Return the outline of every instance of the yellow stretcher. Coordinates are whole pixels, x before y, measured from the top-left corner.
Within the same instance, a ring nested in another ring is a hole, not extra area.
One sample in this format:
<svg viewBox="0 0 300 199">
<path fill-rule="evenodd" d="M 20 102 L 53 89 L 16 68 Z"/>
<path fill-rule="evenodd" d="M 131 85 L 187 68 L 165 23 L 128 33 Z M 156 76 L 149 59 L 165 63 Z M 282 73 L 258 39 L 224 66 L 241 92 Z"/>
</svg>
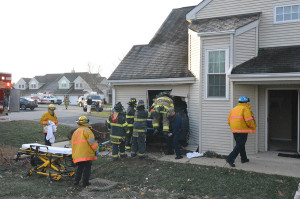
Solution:
<svg viewBox="0 0 300 199">
<path fill-rule="evenodd" d="M 60 180 L 62 176 L 73 176 L 75 173 L 75 166 L 72 160 L 72 148 L 65 148 L 48 146 L 35 143 L 31 144 L 23 144 L 21 148 L 18 150 L 17 157 L 17 161 L 21 155 L 31 155 L 31 161 L 33 168 L 29 170 L 28 175 L 30 176 L 34 173 L 41 175 L 49 176 L 50 180 Z"/>
</svg>

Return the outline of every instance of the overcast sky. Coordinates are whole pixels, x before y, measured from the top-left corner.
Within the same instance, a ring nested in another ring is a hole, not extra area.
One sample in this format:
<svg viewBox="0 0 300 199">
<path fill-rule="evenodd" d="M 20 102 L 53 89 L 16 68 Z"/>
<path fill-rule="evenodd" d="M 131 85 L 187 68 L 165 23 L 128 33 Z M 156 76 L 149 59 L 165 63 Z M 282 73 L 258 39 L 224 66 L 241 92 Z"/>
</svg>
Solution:
<svg viewBox="0 0 300 199">
<path fill-rule="evenodd" d="M 0 0 L 0 72 L 7 72 L 12 73 L 13 78 L 13 82 L 17 82 L 21 77 L 26 77 L 31 78 L 37 75 L 43 75 L 49 73 L 61 73 L 70 72 L 74 68 L 76 72 L 87 72 L 89 64 L 93 72 L 98 72 L 100 67 L 100 74 L 108 78 L 124 56 L 126 55 L 133 45 L 147 44 L 161 25 L 173 8 L 177 8 L 198 5 L 202 0 Z"/>
</svg>

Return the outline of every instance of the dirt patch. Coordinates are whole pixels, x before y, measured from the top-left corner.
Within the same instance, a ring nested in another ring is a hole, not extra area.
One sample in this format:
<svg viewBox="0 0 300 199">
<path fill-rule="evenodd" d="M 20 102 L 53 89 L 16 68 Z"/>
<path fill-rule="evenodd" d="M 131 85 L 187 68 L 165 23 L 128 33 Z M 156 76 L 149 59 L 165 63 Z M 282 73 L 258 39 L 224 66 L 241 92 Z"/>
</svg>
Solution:
<svg viewBox="0 0 300 199">
<path fill-rule="evenodd" d="M 1 147 L 0 145 L 0 166 L 3 167 L 8 167 L 8 168 L 14 165 L 15 163 L 14 159 L 16 154 L 16 148 L 14 147 L 2 145 Z"/>
<path fill-rule="evenodd" d="M 82 197 L 91 197 L 95 194 L 93 192 L 103 191 L 111 189 L 115 187 L 118 183 L 119 182 L 116 182 L 104 179 L 96 178 L 91 180 L 90 181 L 91 185 L 82 190 L 79 194 Z"/>
</svg>

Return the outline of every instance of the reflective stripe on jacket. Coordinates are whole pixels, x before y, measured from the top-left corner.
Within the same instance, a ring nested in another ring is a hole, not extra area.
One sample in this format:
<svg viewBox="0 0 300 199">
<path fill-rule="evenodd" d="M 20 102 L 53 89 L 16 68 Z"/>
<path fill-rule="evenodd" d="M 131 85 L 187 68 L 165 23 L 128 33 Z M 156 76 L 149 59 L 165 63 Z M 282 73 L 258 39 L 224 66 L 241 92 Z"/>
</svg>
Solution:
<svg viewBox="0 0 300 199">
<path fill-rule="evenodd" d="M 55 123 L 56 126 L 58 126 L 58 121 L 57 117 L 55 113 L 54 113 L 53 117 L 48 111 L 46 112 L 42 115 L 42 116 L 40 120 L 40 122 L 43 126 L 43 133 L 47 133 L 44 129 L 45 126 L 47 125 L 48 121 L 49 120 Z"/>
<path fill-rule="evenodd" d="M 72 145 L 72 154 L 73 162 L 75 163 L 83 161 L 97 160 L 97 156 L 95 156 L 95 153 L 99 148 L 97 141 L 95 139 L 94 135 L 90 129 L 86 127 L 82 126 L 77 129 L 73 134 L 71 141 Z"/>
<path fill-rule="evenodd" d="M 126 122 L 128 123 L 128 127 L 133 127 L 134 120 L 134 116 L 136 108 L 135 106 L 129 106 L 126 113 Z"/>
<path fill-rule="evenodd" d="M 122 141 L 121 140 L 125 139 L 126 133 L 129 133 L 128 127 L 128 123 L 126 121 L 126 115 L 123 113 L 119 113 L 115 121 L 114 122 L 112 118 L 114 113 L 108 118 L 107 122 L 108 130 L 110 131 L 111 139 L 111 143 L 118 144 Z"/>
<path fill-rule="evenodd" d="M 239 105 L 238 105 L 230 111 L 230 113 L 228 117 L 228 125 L 230 125 L 232 133 L 255 133 L 256 131 L 256 122 L 254 116 L 254 115 L 251 110 L 251 105 L 249 104 L 243 103 L 239 103 Z"/>
<path fill-rule="evenodd" d="M 173 100 L 171 98 L 164 96 L 165 97 L 160 97 L 156 99 L 152 106 L 156 107 L 154 106 L 158 105 L 162 105 L 166 108 L 164 109 L 169 109 L 170 107 L 174 108 Z"/>
<path fill-rule="evenodd" d="M 134 120 L 134 126 L 133 131 L 134 133 L 141 132 L 139 133 L 146 132 L 147 132 L 147 117 L 148 119 L 151 115 L 151 112 L 146 111 L 148 110 L 143 109 L 141 110 L 137 110 L 134 117 L 135 117 Z"/>
</svg>

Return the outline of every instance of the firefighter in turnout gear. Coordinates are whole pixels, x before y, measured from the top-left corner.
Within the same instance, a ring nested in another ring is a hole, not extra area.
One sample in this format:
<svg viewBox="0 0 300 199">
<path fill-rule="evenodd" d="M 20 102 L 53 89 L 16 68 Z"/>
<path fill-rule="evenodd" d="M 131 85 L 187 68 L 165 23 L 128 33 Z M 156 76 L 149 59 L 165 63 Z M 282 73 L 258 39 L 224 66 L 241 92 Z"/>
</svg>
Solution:
<svg viewBox="0 0 300 199">
<path fill-rule="evenodd" d="M 43 132 L 45 136 L 45 145 L 51 146 L 51 145 L 50 141 L 46 139 L 47 135 L 47 131 L 46 133 L 45 128 L 48 124 L 49 126 L 49 121 L 52 121 L 57 127 L 58 125 L 58 120 L 56 115 L 54 111 L 56 109 L 54 105 L 52 104 L 51 103 L 48 107 L 48 111 L 43 114 L 40 120 L 40 122 L 43 126 Z"/>
<path fill-rule="evenodd" d="M 239 99 L 239 104 L 230 111 L 230 113 L 228 117 L 228 125 L 230 125 L 231 130 L 234 136 L 235 142 L 236 140 L 236 145 L 233 150 L 228 156 L 226 160 L 226 161 L 231 167 L 235 167 L 234 160 L 235 162 L 236 156 L 237 157 L 239 153 L 241 157 L 241 163 L 246 163 L 250 161 L 247 157 L 245 148 L 246 140 L 247 142 L 248 133 L 255 133 L 256 129 L 256 122 L 254 116 L 254 115 L 251 110 L 251 105 L 246 103 L 250 101 L 246 96 L 241 96 Z"/>
<path fill-rule="evenodd" d="M 77 167 L 74 185 L 78 185 L 80 180 L 82 176 L 83 178 L 83 187 L 90 185 L 89 180 L 89 179 L 91 172 L 92 161 L 97 159 L 97 155 L 99 147 L 97 142 L 95 139 L 94 135 L 90 129 L 88 127 L 89 119 L 84 116 L 81 116 L 76 122 L 78 126 L 78 128 L 73 134 L 72 139 L 71 137 L 72 149 L 72 154 L 73 162 L 76 163 Z"/>
<path fill-rule="evenodd" d="M 156 134 L 158 132 L 160 119 L 162 118 L 163 126 L 163 130 L 164 134 L 168 134 L 169 132 L 169 124 L 168 113 L 172 112 L 172 109 L 174 109 L 174 106 L 173 101 L 169 96 L 168 92 L 162 92 L 162 93 L 158 95 L 155 101 L 152 106 L 157 113 L 156 116 L 153 117 L 153 122 L 152 120 L 153 127 L 155 130 L 154 134 Z"/>
<path fill-rule="evenodd" d="M 121 103 L 119 101 L 114 107 L 114 111 L 107 121 L 108 129 L 110 132 L 110 137 L 112 145 L 112 157 L 115 161 L 116 160 L 120 157 L 128 157 L 125 153 L 125 138 L 127 133 L 129 133 L 126 120 L 126 115 L 123 111 L 123 107 Z"/>
<path fill-rule="evenodd" d="M 128 128 L 129 132 L 130 133 L 126 134 L 125 146 L 125 150 L 131 151 L 131 139 L 133 131 L 134 116 L 136 109 L 136 99 L 132 97 L 128 103 L 129 106 L 128 106 L 126 114 L 126 121 L 128 124 Z"/>
<path fill-rule="evenodd" d="M 137 109 L 134 116 L 134 126 L 133 131 L 132 140 L 131 157 L 134 157 L 138 155 L 139 158 L 142 159 L 146 158 L 145 154 L 146 146 L 146 142 L 147 122 L 147 118 L 151 116 L 150 115 L 151 113 L 146 110 L 145 109 L 144 102 L 143 100 L 139 100 L 137 105 Z"/>
</svg>

